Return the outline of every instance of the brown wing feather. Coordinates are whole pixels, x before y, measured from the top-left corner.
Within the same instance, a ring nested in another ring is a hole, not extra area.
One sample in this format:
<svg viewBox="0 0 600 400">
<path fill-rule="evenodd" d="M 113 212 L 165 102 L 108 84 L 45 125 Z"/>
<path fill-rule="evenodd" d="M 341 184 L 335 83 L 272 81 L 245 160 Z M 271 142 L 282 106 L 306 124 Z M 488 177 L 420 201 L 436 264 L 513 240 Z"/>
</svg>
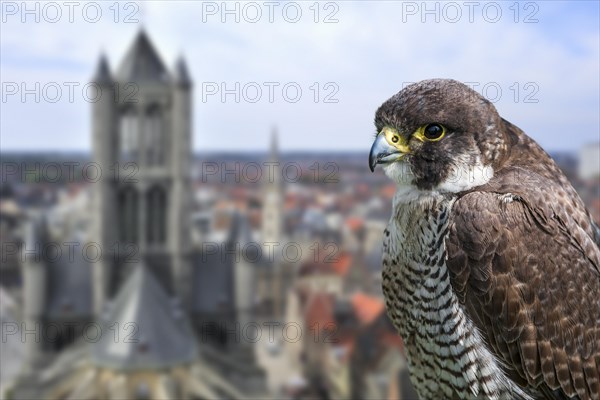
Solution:
<svg viewBox="0 0 600 400">
<path fill-rule="evenodd" d="M 493 351 L 505 364 L 509 377 L 522 386 L 535 387 L 545 398 L 558 399 L 576 396 L 582 399 L 600 399 L 600 250 L 591 236 L 576 220 L 581 211 L 572 209 L 578 205 L 569 199 L 571 194 L 554 180 L 520 170 L 518 179 L 496 179 L 505 182 L 479 191 L 466 194 L 455 203 L 449 235 L 446 242 L 453 289 L 478 328 L 482 331 Z M 501 198 L 501 193 L 513 193 L 510 197 Z"/>
</svg>

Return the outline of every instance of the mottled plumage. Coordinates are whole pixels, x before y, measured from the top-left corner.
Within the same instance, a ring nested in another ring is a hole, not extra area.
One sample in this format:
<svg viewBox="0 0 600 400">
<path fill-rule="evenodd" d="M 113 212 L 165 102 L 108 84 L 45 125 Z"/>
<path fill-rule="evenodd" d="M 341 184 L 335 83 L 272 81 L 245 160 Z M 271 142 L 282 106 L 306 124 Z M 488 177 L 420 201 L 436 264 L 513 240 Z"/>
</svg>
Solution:
<svg viewBox="0 0 600 400">
<path fill-rule="evenodd" d="M 398 184 L 392 216 L 384 237 L 383 286 L 388 313 L 405 341 L 413 385 L 423 399 L 455 398 L 460 399 L 600 399 L 600 231 L 572 186 L 548 155 L 518 128 L 500 117 L 491 103 L 461 83 L 449 80 L 428 80 L 409 86 L 383 104 L 376 113 L 375 122 L 378 134 L 370 156 L 371 168 L 383 163 L 386 174 Z"/>
</svg>

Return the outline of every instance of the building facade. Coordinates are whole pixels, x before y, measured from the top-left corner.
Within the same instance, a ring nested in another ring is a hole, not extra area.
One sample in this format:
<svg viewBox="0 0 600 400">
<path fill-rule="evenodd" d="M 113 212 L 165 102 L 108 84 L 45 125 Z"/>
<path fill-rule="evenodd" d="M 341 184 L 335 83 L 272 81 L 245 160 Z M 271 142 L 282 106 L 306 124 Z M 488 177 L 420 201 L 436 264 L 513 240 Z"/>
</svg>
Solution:
<svg viewBox="0 0 600 400">
<path fill-rule="evenodd" d="M 165 286 L 168 293 L 177 293 L 185 305 L 189 304 L 190 286 L 190 229 L 186 216 L 190 214 L 191 122 L 191 82 L 185 62 L 180 58 L 171 74 L 166 68 L 145 33 L 141 31 L 116 73 L 112 74 L 104 57 L 100 61 L 94 80 L 103 91 L 100 100 L 93 104 L 93 144 L 94 158 L 103 172 L 101 180 L 94 184 L 93 216 L 93 236 L 104 250 L 101 262 L 94 264 L 94 304 L 96 314 L 100 313 L 107 300 L 114 296 L 133 264 L 143 260 Z"/>
<path fill-rule="evenodd" d="M 232 303 L 227 313 L 229 321 L 248 316 L 249 292 L 242 292 L 239 279 L 249 280 L 251 266 L 228 263 L 222 282 L 209 272 L 222 267 L 221 263 L 212 264 L 191 251 L 190 239 L 192 143 L 191 130 L 192 84 L 184 60 L 178 60 L 173 71 L 168 71 L 143 29 L 138 34 L 119 68 L 113 74 L 105 57 L 100 58 L 94 80 L 101 93 L 98 101 L 92 104 L 92 131 L 93 157 L 102 177 L 91 185 L 91 230 L 82 238 L 49 238 L 44 212 L 32 219 L 24 248 L 24 317 L 25 327 L 35 333 L 27 341 L 27 366 L 11 391 L 11 397 L 19 399 L 44 398 L 167 398 L 200 399 L 265 397 L 265 377 L 249 346 L 216 346 L 193 327 L 203 326 L 192 293 L 196 294 L 208 288 L 232 288 L 221 292 Z M 67 239 L 82 246 L 93 245 L 102 254 L 93 261 L 67 257 L 49 260 L 46 243 L 62 242 Z M 238 219 L 231 240 L 248 236 L 242 219 Z M 48 326 L 64 326 L 53 337 L 46 335 Z M 205 292 L 212 300 L 219 292 Z"/>
</svg>

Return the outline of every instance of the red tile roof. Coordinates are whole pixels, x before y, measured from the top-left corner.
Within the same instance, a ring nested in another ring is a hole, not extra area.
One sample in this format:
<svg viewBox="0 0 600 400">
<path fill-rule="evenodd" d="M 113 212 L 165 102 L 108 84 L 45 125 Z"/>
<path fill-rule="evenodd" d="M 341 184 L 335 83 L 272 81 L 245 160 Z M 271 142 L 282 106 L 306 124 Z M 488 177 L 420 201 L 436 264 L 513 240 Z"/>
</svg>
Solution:
<svg viewBox="0 0 600 400">
<path fill-rule="evenodd" d="M 368 325 L 375 321 L 375 319 L 381 315 L 385 308 L 383 300 L 375 297 L 369 296 L 363 293 L 357 293 L 352 296 L 351 302 L 354 312 L 361 324 Z"/>
<path fill-rule="evenodd" d="M 363 219 L 356 217 L 351 217 L 347 219 L 346 220 L 346 224 L 351 230 L 355 231 L 360 229 L 364 227 L 364 223 Z"/>
<path fill-rule="evenodd" d="M 394 197 L 396 190 L 396 185 L 394 184 L 390 184 L 385 186 L 381 189 L 381 192 L 382 196 L 388 199 L 392 199 Z"/>
<path fill-rule="evenodd" d="M 304 315 L 308 330 L 316 330 L 320 331 L 324 329 L 331 329 L 335 327 L 334 310 L 334 300 L 331 295 L 324 293 L 314 293 L 308 300 Z"/>
<path fill-rule="evenodd" d="M 382 336 L 382 343 L 384 344 L 388 347 L 395 347 L 402 351 L 404 350 L 403 340 L 402 339 L 397 333 L 398 332 L 385 332 Z"/>
<path fill-rule="evenodd" d="M 331 250 L 327 250 L 319 253 L 316 258 L 317 262 L 311 257 L 310 261 L 307 262 L 302 265 L 299 271 L 299 276 L 304 276 L 316 274 L 334 274 L 344 278 L 348 273 L 352 264 L 352 255 L 346 252 L 343 252 L 339 254 L 332 254 Z"/>
<path fill-rule="evenodd" d="M 338 255 L 335 262 L 331 263 L 331 267 L 334 272 L 338 275 L 342 277 L 346 276 L 349 270 L 352 263 L 352 256 L 348 253 L 343 253 Z"/>
</svg>

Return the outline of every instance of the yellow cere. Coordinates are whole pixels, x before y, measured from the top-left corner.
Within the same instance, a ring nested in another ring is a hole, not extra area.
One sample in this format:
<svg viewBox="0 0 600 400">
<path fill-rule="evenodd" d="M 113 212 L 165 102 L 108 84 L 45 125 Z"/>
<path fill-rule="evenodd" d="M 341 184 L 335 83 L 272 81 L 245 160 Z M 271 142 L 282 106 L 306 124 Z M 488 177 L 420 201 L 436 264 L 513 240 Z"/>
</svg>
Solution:
<svg viewBox="0 0 600 400">
<path fill-rule="evenodd" d="M 380 135 L 384 135 L 385 138 L 388 144 L 396 148 L 403 153 L 409 153 L 410 151 L 407 140 L 394 129 L 390 127 L 384 127 L 380 133 Z"/>
</svg>

